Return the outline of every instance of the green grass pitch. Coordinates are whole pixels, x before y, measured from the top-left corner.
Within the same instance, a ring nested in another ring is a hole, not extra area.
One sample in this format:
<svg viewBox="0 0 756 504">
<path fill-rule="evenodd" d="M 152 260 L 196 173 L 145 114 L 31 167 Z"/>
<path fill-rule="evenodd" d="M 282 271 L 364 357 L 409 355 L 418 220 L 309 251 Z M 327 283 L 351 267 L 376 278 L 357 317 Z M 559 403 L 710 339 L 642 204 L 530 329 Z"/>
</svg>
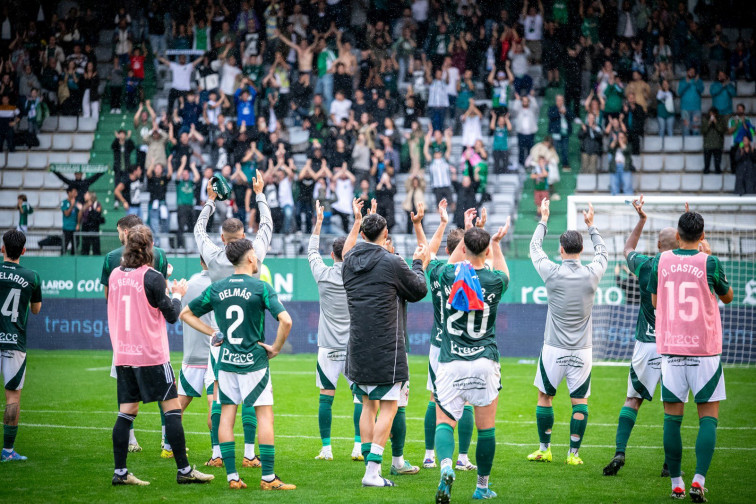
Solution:
<svg viewBox="0 0 756 504">
<path fill-rule="evenodd" d="M 318 392 L 315 386 L 315 355 L 281 355 L 271 362 L 275 398 L 276 472 L 299 488 L 292 492 L 263 492 L 259 489 L 260 469 L 239 469 L 250 488 L 241 492 L 227 489 L 224 468 L 203 468 L 217 476 L 210 485 L 177 486 L 174 461 L 160 458 L 160 423 L 156 404 L 143 405 L 134 426 L 144 452 L 128 455 L 129 470 L 152 483 L 149 487 L 111 487 L 112 459 L 111 430 L 116 417 L 115 380 L 109 378 L 110 351 L 31 351 L 28 355 L 28 370 L 21 402 L 20 428 L 15 448 L 29 458 L 28 462 L 0 464 L 0 502 L 178 502 L 215 502 L 348 503 L 388 502 L 397 503 L 432 502 L 438 479 L 438 469 L 422 469 L 418 475 L 396 477 L 397 488 L 363 489 L 360 485 L 364 464 L 350 460 L 353 439 L 352 404 L 343 378 L 336 395 L 332 435 L 335 460 L 331 462 L 313 460 L 320 446 L 317 418 Z M 628 447 L 627 464 L 616 477 L 603 477 L 602 468 L 613 457 L 616 421 L 626 393 L 627 367 L 594 366 L 588 425 L 581 454 L 586 464 L 577 468 L 564 465 L 569 439 L 569 400 L 562 384 L 555 400 L 554 463 L 546 464 L 528 463 L 524 457 L 538 446 L 535 418 L 536 389 L 532 385 L 536 364 L 520 364 L 514 359 L 502 360 L 502 385 L 496 426 L 497 450 L 490 485 L 500 495 L 496 502 L 628 502 L 669 502 L 670 480 L 658 476 L 663 462 L 662 435 L 663 408 L 657 400 L 642 407 Z M 755 473 L 752 458 L 756 454 L 755 395 L 756 369 L 728 368 L 725 372 L 729 400 L 722 402 L 716 453 L 707 477 L 710 503 L 748 502 Z M 410 358 L 411 387 L 405 455 L 413 464 L 421 465 L 424 452 L 423 419 L 429 394 L 425 391 L 427 359 L 417 355 Z M 204 398 L 192 402 L 184 419 L 190 462 L 200 467 L 211 454 L 206 424 L 207 405 Z M 694 405 L 688 404 L 683 425 L 683 469 L 688 487 L 695 468 L 694 446 L 698 423 Z M 453 492 L 453 502 L 470 502 L 475 483 L 474 473 L 458 473 Z M 237 420 L 237 461 L 241 458 L 243 444 L 240 416 Z M 384 458 L 383 473 L 387 477 L 390 458 L 390 442 Z M 172 354 L 175 370 L 179 370 L 180 354 Z M 474 461 L 476 434 L 469 453 Z"/>
</svg>

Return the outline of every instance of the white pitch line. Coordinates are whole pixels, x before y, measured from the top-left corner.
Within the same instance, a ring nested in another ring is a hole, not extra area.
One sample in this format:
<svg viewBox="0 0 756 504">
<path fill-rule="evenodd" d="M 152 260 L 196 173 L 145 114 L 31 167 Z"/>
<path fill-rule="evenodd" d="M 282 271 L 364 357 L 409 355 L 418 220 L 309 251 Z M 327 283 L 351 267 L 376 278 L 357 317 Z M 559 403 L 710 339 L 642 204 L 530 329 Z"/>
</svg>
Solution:
<svg viewBox="0 0 756 504">
<path fill-rule="evenodd" d="M 92 414 L 117 415 L 117 411 L 106 411 L 102 410 L 98 411 L 70 410 L 32 410 L 22 409 L 21 413 L 58 414 L 75 414 L 79 415 Z M 275 417 L 294 418 L 308 418 L 313 419 L 317 417 L 317 412 L 309 415 L 303 414 L 294 414 L 276 413 Z M 527 425 L 533 425 L 535 421 L 507 420 L 501 420 L 496 420 L 496 424 Z M 741 431 L 756 430 L 756 427 L 738 427 L 718 426 L 716 430 L 726 430 Z M 616 428 L 618 424 L 612 423 L 598 423 L 590 422 L 591 427 L 599 427 Z M 650 424 L 652 425 L 636 424 L 635 428 L 641 428 L 662 429 L 663 425 Z M 207 412 L 203 413 L 190 411 L 185 411 L 183 415 L 207 417 Z M 159 413 L 155 411 L 146 411 L 140 410 L 138 416 L 143 415 L 158 415 Z M 353 419 L 352 415 L 333 415 L 332 418 L 337 419 Z M 424 421 L 425 417 L 405 417 L 406 420 L 417 421 Z M 688 425 L 683 425 L 682 428 L 687 429 L 698 429 L 698 426 Z M 569 426 L 570 422 L 555 422 L 555 425 Z"/>
<path fill-rule="evenodd" d="M 19 423 L 19 426 L 33 428 L 47 428 L 104 431 L 112 431 L 112 427 L 80 426 L 76 426 L 49 424 L 39 424 Z M 275 434 L 275 437 L 289 439 L 303 439 L 320 440 L 320 436 L 288 435 Z M 717 446 L 716 450 L 751 451 L 756 451 L 756 447 L 731 447 Z M 496 444 L 501 446 L 524 447 L 533 446 L 534 443 L 523 443 L 497 442 Z M 598 445 L 582 444 L 581 448 L 598 448 L 615 449 L 616 445 Z M 660 450 L 664 447 L 662 446 L 633 445 L 633 448 Z M 158 430 L 135 429 L 136 432 L 140 432 L 157 434 L 163 432 Z M 207 431 L 201 432 L 185 431 L 185 434 L 194 435 L 208 435 Z M 353 437 L 331 437 L 332 440 L 345 440 L 353 441 Z M 414 443 L 425 443 L 425 440 L 405 440 L 405 442 Z M 570 444 L 564 444 L 552 443 L 551 446 L 562 447 L 566 447 Z M 686 448 L 693 449 L 693 445 Z"/>
</svg>

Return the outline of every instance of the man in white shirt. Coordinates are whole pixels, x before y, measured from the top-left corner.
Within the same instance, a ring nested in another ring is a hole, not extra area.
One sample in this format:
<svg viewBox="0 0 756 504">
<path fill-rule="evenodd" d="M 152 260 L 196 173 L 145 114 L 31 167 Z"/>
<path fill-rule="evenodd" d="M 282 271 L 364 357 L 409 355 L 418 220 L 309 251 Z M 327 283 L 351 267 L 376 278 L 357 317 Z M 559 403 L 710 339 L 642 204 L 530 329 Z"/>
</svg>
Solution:
<svg viewBox="0 0 756 504">
<path fill-rule="evenodd" d="M 539 107 L 537 102 L 529 96 L 520 96 L 516 93 L 515 100 L 512 104 L 512 110 L 515 115 L 515 127 L 518 138 L 518 160 L 520 165 L 524 166 L 525 159 L 533 146 L 535 134 L 538 129 L 538 123 Z"/>
<path fill-rule="evenodd" d="M 542 1 L 538 0 L 538 11 L 534 5 L 529 5 L 529 1 L 525 0 L 522 13 L 520 20 L 524 27 L 524 36 L 527 47 L 531 50 L 532 57 L 535 62 L 540 62 L 542 53 L 541 42 L 543 35 L 543 15 L 544 11 Z"/>
<path fill-rule="evenodd" d="M 236 58 L 232 55 L 222 64 L 221 80 L 219 86 L 221 90 L 224 93 L 229 96 L 233 96 L 237 88 L 236 83 L 237 77 L 241 74 L 242 70 L 236 66 Z"/>
<path fill-rule="evenodd" d="M 174 101 L 180 97 L 186 96 L 191 87 L 191 80 L 194 67 L 202 61 L 204 55 L 202 55 L 190 63 L 187 63 L 186 55 L 181 54 L 178 59 L 178 63 L 172 62 L 162 56 L 158 56 L 158 60 L 163 64 L 170 67 L 172 75 L 172 80 L 171 87 L 168 98 L 168 107 L 167 111 L 168 117 L 172 117 L 173 107 Z"/>
<path fill-rule="evenodd" d="M 460 79 L 460 74 L 458 69 L 452 65 L 452 60 L 450 56 L 446 56 L 444 59 L 443 67 L 443 79 L 446 83 L 446 87 L 449 101 L 449 108 L 448 108 L 450 119 L 454 122 L 456 114 L 457 86 L 457 84 Z"/>
<path fill-rule="evenodd" d="M 349 118 L 352 104 L 351 100 L 345 98 L 344 92 L 342 90 L 338 90 L 335 95 L 335 99 L 331 103 L 329 113 L 331 120 L 335 125 L 339 125 L 341 121 Z"/>
</svg>

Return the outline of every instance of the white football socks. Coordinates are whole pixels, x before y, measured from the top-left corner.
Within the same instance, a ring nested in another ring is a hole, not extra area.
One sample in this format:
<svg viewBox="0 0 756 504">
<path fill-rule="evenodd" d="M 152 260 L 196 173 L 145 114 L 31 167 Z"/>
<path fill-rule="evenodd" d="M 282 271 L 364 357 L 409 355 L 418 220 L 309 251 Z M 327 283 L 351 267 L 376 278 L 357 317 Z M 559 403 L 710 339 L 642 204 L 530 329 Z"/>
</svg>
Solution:
<svg viewBox="0 0 756 504">
<path fill-rule="evenodd" d="M 234 472 L 227 475 L 227 481 L 229 482 L 233 480 L 237 480 L 237 482 L 240 478 L 238 472 Z"/>
<path fill-rule="evenodd" d="M 458 457 L 458 462 L 460 462 L 465 466 L 469 464 L 469 459 L 467 454 L 459 454 Z"/>
<path fill-rule="evenodd" d="M 549 443 L 540 443 L 540 451 L 545 452 L 549 449 L 550 445 Z"/>
<path fill-rule="evenodd" d="M 244 448 L 244 457 L 248 459 L 254 459 L 255 455 L 255 445 L 253 444 L 249 444 L 245 443 Z"/>
<path fill-rule="evenodd" d="M 682 477 L 675 477 L 671 478 L 671 484 L 672 490 L 679 487 L 680 488 L 685 489 L 685 485 L 683 480 Z"/>
<path fill-rule="evenodd" d="M 132 427 L 129 431 L 129 444 L 132 445 L 138 444 L 138 443 L 135 436 L 134 430 Z"/>
<path fill-rule="evenodd" d="M 392 455 L 392 463 L 393 467 L 398 468 L 402 468 L 405 464 L 404 458 L 403 455 L 402 456 L 394 457 Z"/>
<path fill-rule="evenodd" d="M 489 478 L 489 476 L 478 476 L 477 479 L 477 488 L 486 489 L 488 488 Z"/>
<path fill-rule="evenodd" d="M 213 459 L 220 458 L 222 457 L 219 445 L 214 445 L 212 448 L 212 457 Z"/>
<path fill-rule="evenodd" d="M 435 460 L 435 454 L 434 450 L 425 450 L 425 460 L 429 460 L 428 459 L 436 461 Z"/>
<path fill-rule="evenodd" d="M 704 489 L 705 480 L 705 476 L 703 476 L 699 474 L 695 474 L 692 482 L 695 483 L 699 483 L 702 489 L 703 487 Z"/>
</svg>

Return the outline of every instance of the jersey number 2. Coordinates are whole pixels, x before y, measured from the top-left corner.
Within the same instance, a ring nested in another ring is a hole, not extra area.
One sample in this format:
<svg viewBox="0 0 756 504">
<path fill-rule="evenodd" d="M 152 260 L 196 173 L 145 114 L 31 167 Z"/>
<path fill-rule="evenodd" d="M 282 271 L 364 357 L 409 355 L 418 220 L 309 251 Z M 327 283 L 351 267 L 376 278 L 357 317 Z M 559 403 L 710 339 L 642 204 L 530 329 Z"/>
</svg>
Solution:
<svg viewBox="0 0 756 504">
<path fill-rule="evenodd" d="M 2 306 L 0 313 L 4 316 L 8 316 L 11 318 L 11 322 L 17 322 L 18 316 L 18 311 L 20 300 L 21 293 L 21 289 L 11 289 Z"/>
<path fill-rule="evenodd" d="M 232 305 L 227 308 L 226 313 L 226 319 L 231 320 L 234 316 L 235 319 L 228 328 L 228 332 L 227 336 L 229 343 L 234 345 L 238 345 L 243 342 L 243 338 L 233 338 L 233 332 L 242 324 L 244 317 L 244 313 L 241 307 L 236 305 Z"/>
</svg>

